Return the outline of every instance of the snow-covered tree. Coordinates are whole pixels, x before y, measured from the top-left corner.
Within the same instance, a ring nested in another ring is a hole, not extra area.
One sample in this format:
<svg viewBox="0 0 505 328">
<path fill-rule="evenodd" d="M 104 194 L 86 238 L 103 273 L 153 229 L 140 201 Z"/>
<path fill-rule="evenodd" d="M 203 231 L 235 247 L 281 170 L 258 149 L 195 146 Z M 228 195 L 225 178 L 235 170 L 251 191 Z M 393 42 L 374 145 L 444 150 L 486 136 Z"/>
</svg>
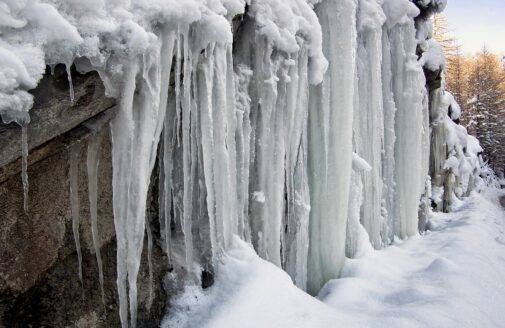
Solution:
<svg viewBox="0 0 505 328">
<path fill-rule="evenodd" d="M 505 166 L 504 159 L 505 161 L 505 134 L 503 130 L 503 126 L 505 117 L 503 111 L 505 107 L 505 73 L 501 65 L 499 57 L 488 50 L 484 47 L 471 61 L 469 70 L 468 81 L 468 94 L 469 98 L 467 116 L 468 128 L 470 132 L 474 133 L 481 142 L 484 149 L 484 153 L 485 157 L 496 170 L 502 171 Z"/>
</svg>

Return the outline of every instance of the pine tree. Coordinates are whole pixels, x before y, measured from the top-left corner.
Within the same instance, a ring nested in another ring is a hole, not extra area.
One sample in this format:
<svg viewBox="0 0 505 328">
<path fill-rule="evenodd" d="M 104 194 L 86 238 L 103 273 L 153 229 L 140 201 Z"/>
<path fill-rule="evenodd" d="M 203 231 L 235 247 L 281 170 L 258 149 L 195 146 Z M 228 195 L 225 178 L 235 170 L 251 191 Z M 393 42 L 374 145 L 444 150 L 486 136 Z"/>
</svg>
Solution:
<svg viewBox="0 0 505 328">
<path fill-rule="evenodd" d="M 484 153 L 485 157 L 496 170 L 502 171 L 505 166 L 504 158 L 505 146 L 505 134 L 503 130 L 505 101 L 505 75 L 498 56 L 491 53 L 485 48 L 473 58 L 468 79 L 468 90 L 470 98 L 468 113 L 469 118 L 468 125 L 469 131 L 474 133 L 479 140 L 484 149 Z"/>
</svg>

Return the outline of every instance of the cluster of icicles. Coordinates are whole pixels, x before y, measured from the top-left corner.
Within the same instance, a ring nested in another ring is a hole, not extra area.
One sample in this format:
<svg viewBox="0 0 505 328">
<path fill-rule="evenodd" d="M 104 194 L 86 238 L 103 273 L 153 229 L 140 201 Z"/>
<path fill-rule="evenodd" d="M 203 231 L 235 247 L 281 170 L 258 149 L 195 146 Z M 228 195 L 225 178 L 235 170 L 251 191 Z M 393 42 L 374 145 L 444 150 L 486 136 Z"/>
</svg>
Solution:
<svg viewBox="0 0 505 328">
<path fill-rule="evenodd" d="M 315 6 L 322 33 L 324 55 L 329 63 L 322 81 L 316 84 L 310 79 L 311 50 L 303 36 L 297 36 L 298 48 L 294 53 L 280 50 L 259 29 L 253 16 L 245 15 L 233 43 L 226 38 L 201 45 L 203 41 L 193 42 L 196 26 L 158 29 L 160 46 L 130 59 L 124 70 L 116 116 L 111 122 L 114 218 L 117 241 L 117 283 L 120 305 L 120 317 L 123 327 L 135 326 L 137 318 L 137 282 L 145 230 L 152 246 L 151 230 L 146 222 L 146 202 L 154 167 L 159 167 L 159 219 L 164 247 L 169 261 L 182 261 L 189 283 L 198 283 L 201 270 L 212 270 L 220 255 L 228 249 L 235 235 L 251 244 L 261 257 L 286 270 L 297 286 L 315 295 L 328 280 L 338 277 L 344 258 L 358 256 L 371 245 L 377 249 L 391 242 L 395 236 L 404 238 L 418 233 L 418 211 L 426 186 L 429 162 L 429 117 L 424 75 L 415 54 L 417 43 L 413 15 L 386 16 L 377 1 L 325 0 Z M 97 225 L 97 154 L 102 134 L 96 132 L 89 139 L 87 161 L 93 241 L 103 283 Z M 71 151 L 70 178 L 73 225 L 78 251 L 79 201 L 77 193 L 78 153 Z M 173 230 L 183 237 L 183 254 L 172 254 Z M 371 5 L 375 11 L 363 14 Z"/>
</svg>

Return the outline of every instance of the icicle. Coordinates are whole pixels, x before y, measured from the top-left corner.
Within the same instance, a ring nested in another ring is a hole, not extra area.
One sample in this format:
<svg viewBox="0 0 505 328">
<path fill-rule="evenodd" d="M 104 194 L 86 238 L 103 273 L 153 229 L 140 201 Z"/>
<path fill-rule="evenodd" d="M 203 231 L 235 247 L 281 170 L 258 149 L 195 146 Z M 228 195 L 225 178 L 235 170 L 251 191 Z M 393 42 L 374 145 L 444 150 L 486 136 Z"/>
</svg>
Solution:
<svg viewBox="0 0 505 328">
<path fill-rule="evenodd" d="M 352 157 L 352 133 L 354 90 L 356 48 L 356 23 L 355 19 L 356 2 L 352 0 L 332 1 L 327 0 L 319 4 L 316 9 L 323 30 L 323 51 L 329 62 L 329 67 L 321 84 L 310 89 L 310 99 L 308 136 L 309 144 L 309 176 L 311 207 L 310 220 L 310 238 L 307 287 L 309 293 L 317 294 L 324 283 L 331 279 L 337 278 L 345 257 L 345 240 L 350 184 Z"/>
<path fill-rule="evenodd" d="M 212 117 L 213 109 L 212 96 L 213 86 L 212 88 L 214 70 L 213 67 L 213 45 L 208 45 L 207 49 L 205 53 L 206 55 L 202 61 L 201 66 L 198 72 L 199 76 L 198 94 L 199 106 L 201 114 L 200 123 L 200 128 L 202 136 L 202 146 L 205 183 L 207 191 L 207 200 L 211 246 L 212 258 L 213 260 L 217 259 L 217 256 L 222 248 L 221 240 L 218 234 L 219 230 L 216 214 L 216 200 L 214 180 L 214 161 L 215 153 L 214 148 L 215 146 L 213 134 L 214 130 Z"/>
<path fill-rule="evenodd" d="M 181 104 L 180 99 L 181 77 L 181 64 L 182 60 L 181 55 L 181 40 L 182 36 L 178 34 L 178 38 L 176 41 L 176 52 L 175 75 L 174 79 L 175 85 L 175 98 L 176 118 L 174 121 L 174 129 L 176 132 L 181 122 Z M 179 133 L 175 132 L 173 135 L 179 143 Z"/>
<path fill-rule="evenodd" d="M 418 214 L 419 202 L 425 186 L 425 177 L 428 172 L 423 172 L 424 165 L 423 156 L 423 104 L 425 79 L 423 72 L 417 60 L 416 51 L 417 41 L 415 37 L 414 19 L 410 18 L 388 30 L 391 44 L 392 81 L 394 98 L 397 109 L 395 120 L 395 132 L 396 136 L 395 151 L 395 186 L 396 190 L 395 197 L 395 234 L 401 238 L 412 236 L 418 232 Z"/>
<path fill-rule="evenodd" d="M 390 45 L 387 27 L 384 25 L 382 36 L 382 78 L 383 98 L 384 120 L 384 151 L 382 155 L 383 188 L 383 209 L 384 223 L 382 239 L 384 244 L 390 244 L 394 239 L 395 205 L 395 157 L 394 157 L 396 137 L 395 132 L 395 121 L 396 105 L 394 101 L 392 87 L 391 47 Z"/>
<path fill-rule="evenodd" d="M 126 69 L 123 89 L 118 111 L 115 118 L 111 123 L 113 178 L 113 198 L 114 216 L 117 244 L 117 282 L 119 301 L 119 311 L 122 328 L 128 328 L 128 312 L 127 289 L 128 265 L 128 255 L 129 251 L 128 243 L 130 235 L 128 231 L 135 228 L 129 225 L 128 214 L 129 206 L 130 182 L 132 170 L 132 146 L 134 135 L 134 131 L 132 119 L 132 112 L 133 98 L 136 86 L 135 80 L 138 69 L 138 64 L 135 59 Z"/>
<path fill-rule="evenodd" d="M 285 119 L 286 123 L 285 135 L 286 155 L 286 176 L 287 214 L 285 240 L 283 244 L 285 268 L 293 279 L 296 285 L 302 289 L 306 290 L 307 268 L 307 261 L 309 242 L 309 226 L 310 198 L 308 185 L 307 158 L 307 135 L 306 131 L 308 115 L 308 90 L 309 90 L 307 69 L 308 65 L 308 56 L 306 47 L 302 44 L 301 51 L 291 60 L 293 64 L 289 68 L 289 82 L 287 86 Z"/>
<path fill-rule="evenodd" d="M 21 142 L 22 164 L 22 174 L 23 196 L 23 208 L 25 213 L 29 212 L 28 211 L 29 196 L 28 193 L 29 189 L 28 174 L 28 142 L 27 127 L 24 123 L 21 128 L 22 137 L 21 138 Z"/>
<path fill-rule="evenodd" d="M 72 221 L 72 226 L 75 243 L 78 257 L 78 273 L 79 279 L 83 284 L 82 275 L 82 259 L 80 243 L 79 228 L 79 213 L 80 207 L 79 203 L 78 186 L 79 162 L 80 159 L 78 145 L 75 145 L 70 148 L 70 166 L 69 170 L 70 190 L 71 211 Z"/>
<path fill-rule="evenodd" d="M 356 153 L 371 165 L 372 170 L 357 172 L 362 175 L 361 180 L 363 184 L 363 198 L 361 210 L 361 221 L 370 236 L 370 241 L 375 248 L 382 247 L 383 222 L 382 215 L 382 158 L 384 135 L 384 120 L 381 67 L 382 55 L 382 27 L 385 17 L 379 4 L 373 0 L 359 0 L 358 22 L 357 69 L 356 94 L 357 102 L 354 114 L 354 141 Z"/>
<path fill-rule="evenodd" d="M 190 141 L 192 131 L 190 127 L 192 114 L 191 111 L 190 89 L 192 60 L 189 46 L 188 37 L 189 33 L 185 32 L 182 37 L 184 42 L 183 45 L 183 58 L 184 62 L 183 73 L 183 84 L 182 82 L 183 91 L 181 104 L 182 120 L 183 170 L 183 184 L 184 188 L 183 195 L 183 230 L 185 243 L 186 259 L 186 268 L 189 273 L 192 273 L 193 259 L 193 246 L 192 223 L 193 217 L 192 213 L 193 205 L 193 173 L 195 161 L 193 159 L 194 150 Z"/>
<path fill-rule="evenodd" d="M 286 99 L 286 81 L 278 79 L 285 70 L 285 57 L 279 54 L 275 55 L 273 45 L 263 38 L 258 38 L 257 46 L 254 50 L 255 54 L 255 60 L 252 67 L 256 97 L 252 99 L 251 109 L 255 127 L 254 144 L 255 154 L 251 173 L 253 177 L 250 188 L 254 192 L 250 201 L 250 218 L 252 233 L 252 242 L 260 256 L 278 266 L 282 266 L 281 249 L 281 229 L 284 216 L 284 200 L 285 174 L 284 163 L 286 151 L 285 138 L 285 123 L 284 119 Z"/>
<path fill-rule="evenodd" d="M 150 225 L 149 220 L 146 220 L 146 228 L 148 239 L 148 268 L 149 274 L 148 272 L 149 277 L 148 284 L 148 298 L 146 306 L 148 311 L 149 312 L 150 312 L 152 304 L 154 298 L 153 283 L 153 276 L 152 255 L 152 247 L 153 243 L 152 238 L 152 230 Z"/>
<path fill-rule="evenodd" d="M 68 78 L 70 96 L 71 104 L 72 105 L 74 105 L 75 101 L 74 90 L 71 73 L 71 67 L 72 63 L 68 63 L 70 64 L 66 64 L 67 80 Z"/>
<path fill-rule="evenodd" d="M 238 233 L 237 214 L 237 207 L 236 172 L 234 167 L 236 164 L 235 145 L 235 98 L 232 91 L 235 91 L 232 67 L 231 50 L 231 45 L 212 44 L 207 47 L 207 57 L 203 58 L 198 71 L 198 106 L 200 113 L 200 125 L 205 184 L 207 196 L 207 210 L 209 218 L 209 224 L 212 256 L 215 261 L 219 254 L 231 244 L 232 235 Z"/>
<path fill-rule="evenodd" d="M 251 242 L 251 235 L 249 217 L 249 169 L 251 153 L 251 146 L 250 148 L 252 130 L 250 118 L 250 105 L 251 101 L 248 90 L 253 72 L 247 67 L 243 65 L 238 65 L 236 75 L 236 89 L 235 93 L 236 99 L 236 112 L 237 130 L 236 134 L 237 146 L 237 173 L 238 217 L 238 228 L 241 236 L 246 242 Z"/>
<path fill-rule="evenodd" d="M 90 208 L 90 214 L 92 238 L 96 257 L 101 294 L 103 304 L 105 308 L 104 282 L 102 263 L 97 222 L 97 177 L 99 161 L 99 157 L 98 154 L 102 139 L 102 135 L 100 131 L 91 134 L 88 142 L 87 163 L 88 185 Z"/>
<path fill-rule="evenodd" d="M 111 123 L 113 164 L 113 194 L 114 216 L 118 247 L 117 248 L 117 281 L 120 306 L 120 318 L 123 327 L 128 327 L 128 313 L 127 286 L 130 312 L 130 326 L 135 328 L 137 317 L 137 281 L 145 231 L 146 202 L 150 178 L 154 165 L 155 157 L 166 112 L 166 97 L 171 59 L 171 48 L 173 44 L 173 37 L 169 30 L 165 29 L 162 32 L 162 42 L 153 46 L 145 55 L 132 58 L 126 67 L 118 113 Z"/>
<path fill-rule="evenodd" d="M 161 175 L 163 178 L 160 182 L 163 186 L 162 200 L 159 207 L 163 210 L 163 216 L 165 231 L 165 245 L 168 262 L 171 266 L 171 250 L 170 246 L 171 234 L 171 223 L 172 219 L 171 215 L 172 201 L 172 175 L 173 165 L 172 158 L 173 144 L 172 129 L 173 125 L 171 119 L 173 116 L 166 115 L 165 120 L 163 136 L 163 153 L 162 159 L 163 165 Z M 169 102 L 167 113 L 171 108 L 175 111 L 175 104 L 170 104 Z"/>
</svg>

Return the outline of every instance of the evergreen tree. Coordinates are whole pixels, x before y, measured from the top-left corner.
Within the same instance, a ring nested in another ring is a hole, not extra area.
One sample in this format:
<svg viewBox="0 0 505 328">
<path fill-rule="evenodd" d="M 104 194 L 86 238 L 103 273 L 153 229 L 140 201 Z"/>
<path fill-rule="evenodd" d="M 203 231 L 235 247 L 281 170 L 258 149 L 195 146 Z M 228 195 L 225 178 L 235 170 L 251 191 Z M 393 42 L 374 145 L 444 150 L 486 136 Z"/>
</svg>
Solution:
<svg viewBox="0 0 505 328">
<path fill-rule="evenodd" d="M 469 105 L 468 110 L 468 127 L 470 132 L 474 133 L 481 143 L 484 149 L 484 153 L 485 157 L 496 170 L 503 171 L 505 164 L 505 150 L 504 115 L 503 110 L 505 107 L 505 74 L 497 55 L 491 53 L 484 47 L 472 60 L 468 80 Z"/>
</svg>

